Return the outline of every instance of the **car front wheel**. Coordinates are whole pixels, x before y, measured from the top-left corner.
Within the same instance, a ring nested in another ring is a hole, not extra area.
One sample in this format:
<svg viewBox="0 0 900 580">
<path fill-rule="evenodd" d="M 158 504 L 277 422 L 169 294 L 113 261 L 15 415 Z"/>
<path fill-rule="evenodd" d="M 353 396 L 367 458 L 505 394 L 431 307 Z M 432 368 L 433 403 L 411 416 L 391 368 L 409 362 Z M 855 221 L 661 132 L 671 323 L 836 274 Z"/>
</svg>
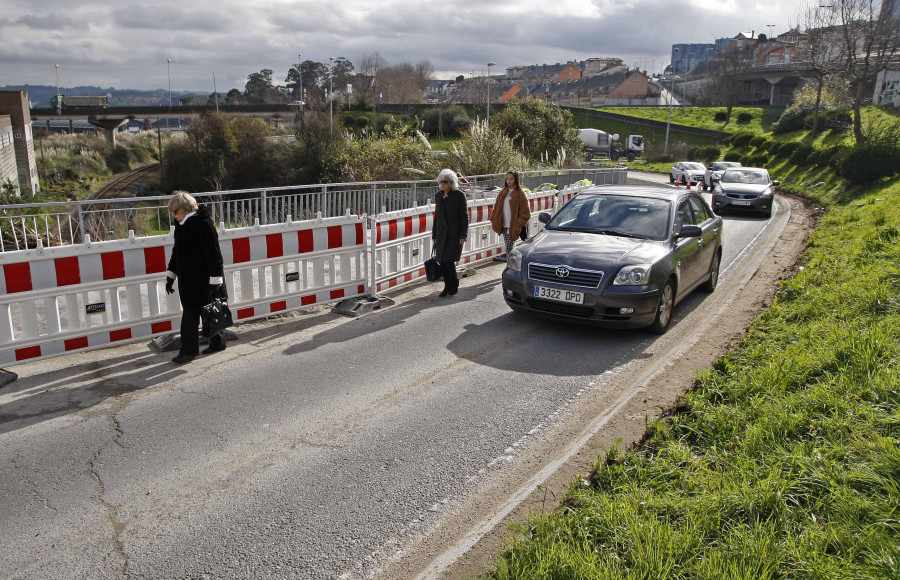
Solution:
<svg viewBox="0 0 900 580">
<path fill-rule="evenodd" d="M 661 335 L 667 331 L 671 319 L 675 293 L 673 281 L 671 279 L 666 281 L 665 285 L 660 293 L 660 297 L 654 321 L 649 328 L 650 332 Z"/>
</svg>

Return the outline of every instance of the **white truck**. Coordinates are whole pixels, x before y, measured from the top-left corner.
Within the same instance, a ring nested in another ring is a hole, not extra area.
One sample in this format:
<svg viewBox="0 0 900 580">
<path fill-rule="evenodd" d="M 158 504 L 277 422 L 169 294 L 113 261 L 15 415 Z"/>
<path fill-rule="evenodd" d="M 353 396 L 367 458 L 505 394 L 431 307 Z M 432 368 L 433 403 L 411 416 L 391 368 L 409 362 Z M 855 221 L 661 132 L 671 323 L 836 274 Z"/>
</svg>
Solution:
<svg viewBox="0 0 900 580">
<path fill-rule="evenodd" d="M 612 134 L 596 129 L 580 129 L 579 133 L 584 145 L 584 149 L 587 160 L 591 160 L 594 156 L 607 157 L 613 161 L 617 161 L 620 157 L 624 157 L 629 161 L 633 161 L 637 157 L 641 156 L 644 150 L 644 138 L 640 135 L 629 135 L 623 147 L 618 142 L 619 134 Z"/>
</svg>

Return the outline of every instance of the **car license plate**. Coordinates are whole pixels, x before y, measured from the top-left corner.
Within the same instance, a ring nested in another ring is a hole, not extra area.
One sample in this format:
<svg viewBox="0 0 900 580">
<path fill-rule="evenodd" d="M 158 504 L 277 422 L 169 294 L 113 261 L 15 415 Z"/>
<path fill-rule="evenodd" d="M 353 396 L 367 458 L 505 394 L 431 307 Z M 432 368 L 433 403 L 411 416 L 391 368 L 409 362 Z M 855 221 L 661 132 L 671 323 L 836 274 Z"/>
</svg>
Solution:
<svg viewBox="0 0 900 580">
<path fill-rule="evenodd" d="M 745 200 L 733 200 L 731 201 L 732 205 L 745 206 L 749 206 L 751 205 L 751 201 Z"/>
<path fill-rule="evenodd" d="M 584 293 L 558 289 L 544 286 L 535 286 L 534 296 L 538 298 L 542 298 L 556 301 L 583 304 Z"/>
</svg>

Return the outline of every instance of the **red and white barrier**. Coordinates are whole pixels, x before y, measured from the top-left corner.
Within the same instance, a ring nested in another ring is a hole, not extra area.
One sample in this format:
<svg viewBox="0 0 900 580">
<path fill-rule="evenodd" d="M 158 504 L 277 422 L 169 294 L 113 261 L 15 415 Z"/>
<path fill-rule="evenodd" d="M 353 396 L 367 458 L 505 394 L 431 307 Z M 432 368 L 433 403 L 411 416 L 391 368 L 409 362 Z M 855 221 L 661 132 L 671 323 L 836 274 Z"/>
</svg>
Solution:
<svg viewBox="0 0 900 580">
<path fill-rule="evenodd" d="M 78 245 L 0 253 L 0 366 L 133 341 L 173 332 L 180 322 L 180 305 L 177 294 L 165 294 L 165 273 L 173 241 L 172 234 Z M 219 231 L 219 236 L 224 260 L 229 302 L 237 320 L 249 320 L 277 312 L 364 295 L 367 277 L 364 223 L 354 215 L 341 217 Z"/>
</svg>

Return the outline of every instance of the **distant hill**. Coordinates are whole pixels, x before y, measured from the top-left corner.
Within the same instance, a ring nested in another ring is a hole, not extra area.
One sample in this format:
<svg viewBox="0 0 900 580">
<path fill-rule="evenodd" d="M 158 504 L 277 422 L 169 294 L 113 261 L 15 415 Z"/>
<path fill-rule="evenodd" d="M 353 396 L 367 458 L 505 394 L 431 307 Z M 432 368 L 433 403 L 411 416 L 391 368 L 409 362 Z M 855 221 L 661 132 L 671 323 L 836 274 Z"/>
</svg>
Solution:
<svg viewBox="0 0 900 580">
<path fill-rule="evenodd" d="M 91 86 L 79 86 L 60 89 L 64 95 L 77 96 L 89 95 L 94 96 L 107 95 L 110 106 L 153 106 L 168 105 L 169 92 L 163 89 L 149 90 L 141 90 L 106 88 Z M 0 90 L 8 90 L 27 91 L 32 108 L 49 108 L 51 104 L 51 99 L 56 93 L 56 86 L 34 85 L 8 85 L 0 88 Z M 198 103 L 205 103 L 210 94 L 195 92 L 172 92 L 172 105 L 178 104 L 178 98 L 185 96 L 193 96 Z"/>
</svg>

